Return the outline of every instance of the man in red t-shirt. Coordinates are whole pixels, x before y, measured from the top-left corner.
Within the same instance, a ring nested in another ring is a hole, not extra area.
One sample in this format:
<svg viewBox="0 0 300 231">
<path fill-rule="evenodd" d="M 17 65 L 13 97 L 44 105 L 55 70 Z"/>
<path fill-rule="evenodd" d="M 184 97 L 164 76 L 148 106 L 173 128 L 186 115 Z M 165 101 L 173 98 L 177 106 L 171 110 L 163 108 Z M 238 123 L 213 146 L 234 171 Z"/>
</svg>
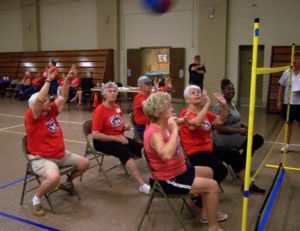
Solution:
<svg viewBox="0 0 300 231">
<path fill-rule="evenodd" d="M 146 125 L 150 123 L 149 118 L 144 114 L 143 109 L 143 105 L 144 103 L 150 95 L 152 91 L 152 80 L 146 76 L 140 76 L 138 80 L 138 85 L 140 89 L 140 93 L 137 94 L 134 99 L 133 104 L 133 113 L 134 127 L 135 131 L 140 137 L 143 141 L 144 133 Z"/>
<path fill-rule="evenodd" d="M 89 160 L 86 158 L 66 151 L 61 128 L 56 118 L 63 109 L 67 98 L 68 100 L 70 78 L 71 74 L 76 70 L 76 66 L 73 65 L 66 78 L 63 88 L 63 95 L 56 98 L 53 103 L 48 96 L 51 81 L 55 78 L 55 74 L 51 72 L 47 73 L 45 83 L 39 92 L 32 95 L 28 102 L 30 107 L 25 114 L 25 123 L 27 138 L 27 149 L 29 153 L 28 157 L 32 162 L 32 170 L 38 175 L 43 177 L 44 179 L 37 191 L 32 200 L 33 204 L 33 214 L 41 216 L 46 214 L 41 204 L 41 200 L 42 196 L 56 188 L 60 180 L 59 167 L 64 166 L 71 165 L 75 166 L 75 171 L 71 174 L 70 179 L 73 179 L 79 176 L 86 171 L 89 166 Z M 67 180 L 59 185 L 59 188 L 67 191 L 71 194 L 76 193 L 71 182 Z"/>
</svg>

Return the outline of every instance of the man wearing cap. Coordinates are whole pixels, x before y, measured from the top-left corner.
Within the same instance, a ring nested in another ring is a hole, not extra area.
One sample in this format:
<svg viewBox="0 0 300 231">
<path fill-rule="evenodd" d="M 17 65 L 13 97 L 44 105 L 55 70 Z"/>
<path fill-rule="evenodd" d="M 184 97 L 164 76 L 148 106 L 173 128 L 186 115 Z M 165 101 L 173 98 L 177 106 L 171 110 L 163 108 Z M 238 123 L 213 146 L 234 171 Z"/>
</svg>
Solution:
<svg viewBox="0 0 300 231">
<path fill-rule="evenodd" d="M 86 171 L 89 166 L 89 160 L 86 158 L 66 151 L 61 126 L 58 124 L 57 117 L 63 109 L 69 93 L 70 76 L 76 71 L 76 67 L 74 64 L 66 77 L 62 92 L 64 94 L 56 98 L 54 103 L 48 95 L 51 81 L 55 78 L 55 73 L 50 70 L 46 75 L 45 83 L 39 92 L 32 95 L 29 100 L 29 108 L 25 114 L 25 125 L 27 137 L 27 149 L 29 153 L 28 158 L 32 160 L 32 168 L 35 174 L 43 177 L 44 179 L 34 196 L 32 200 L 33 206 L 33 212 L 35 215 L 42 216 L 46 214 L 41 204 L 41 198 L 47 193 L 55 189 L 60 181 L 60 175 L 58 167 L 62 166 L 71 165 L 75 166 L 75 170 L 71 175 L 71 180 L 79 176 Z M 60 184 L 59 188 L 69 192 L 71 194 L 76 193 L 72 183 L 67 180 Z"/>
<path fill-rule="evenodd" d="M 202 64 L 201 63 L 201 59 L 199 55 L 196 55 L 194 58 L 194 63 L 190 64 L 189 67 L 189 75 L 190 73 L 189 80 L 189 84 L 191 85 L 195 85 L 199 86 L 203 91 L 203 84 L 204 76 L 206 73 L 206 69 L 204 65 Z"/>
<path fill-rule="evenodd" d="M 51 81 L 50 85 L 49 94 L 52 96 L 56 96 L 57 92 L 58 84 L 59 71 L 57 67 L 56 68 L 57 61 L 55 59 L 51 59 L 46 67 L 44 71 L 43 76 L 46 77 L 49 72 L 53 73 L 54 75 L 53 79 Z"/>
<path fill-rule="evenodd" d="M 140 137 L 143 141 L 145 126 L 150 123 L 150 121 L 148 117 L 144 114 L 143 109 L 143 105 L 144 103 L 150 95 L 152 91 L 152 80 L 146 76 L 142 76 L 138 78 L 138 87 L 140 88 L 140 92 L 135 96 L 133 103 L 133 113 L 134 127 L 135 131 L 139 134 Z"/>
</svg>

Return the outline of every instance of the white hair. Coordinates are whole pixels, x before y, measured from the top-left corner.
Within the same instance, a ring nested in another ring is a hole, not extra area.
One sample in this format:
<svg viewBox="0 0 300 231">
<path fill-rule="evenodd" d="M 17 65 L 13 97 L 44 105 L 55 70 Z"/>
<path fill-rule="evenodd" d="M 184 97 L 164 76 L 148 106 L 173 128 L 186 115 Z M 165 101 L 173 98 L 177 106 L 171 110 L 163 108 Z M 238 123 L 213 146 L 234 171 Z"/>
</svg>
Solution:
<svg viewBox="0 0 300 231">
<path fill-rule="evenodd" d="M 28 101 L 28 104 L 31 109 L 32 106 L 35 102 L 37 98 L 39 92 L 36 92 L 38 93 L 34 93 L 33 96 L 32 94 Z"/>
<path fill-rule="evenodd" d="M 195 85 L 189 85 L 185 88 L 184 92 L 184 96 L 186 99 L 189 95 L 191 90 L 193 90 L 193 89 L 197 90 L 201 92 L 201 88 L 199 86 Z"/>
</svg>

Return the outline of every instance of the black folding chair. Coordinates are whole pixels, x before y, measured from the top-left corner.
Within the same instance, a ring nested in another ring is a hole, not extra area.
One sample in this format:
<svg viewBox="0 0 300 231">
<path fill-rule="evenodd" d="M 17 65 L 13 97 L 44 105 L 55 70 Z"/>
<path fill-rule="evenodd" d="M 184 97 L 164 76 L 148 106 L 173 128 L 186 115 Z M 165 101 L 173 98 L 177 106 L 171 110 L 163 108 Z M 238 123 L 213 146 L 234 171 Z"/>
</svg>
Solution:
<svg viewBox="0 0 300 231">
<path fill-rule="evenodd" d="M 35 161 L 33 160 L 28 158 L 28 154 L 30 154 L 27 150 L 27 136 L 25 135 L 22 140 L 22 152 L 27 161 L 27 165 L 26 168 L 24 181 L 23 186 L 20 203 L 22 206 L 24 198 L 24 197 L 26 193 L 38 188 L 41 184 L 40 176 L 39 176 L 33 172 L 32 167 L 32 161 Z M 61 176 L 65 175 L 69 178 L 72 185 L 74 187 L 72 180 L 70 178 L 71 173 L 75 170 L 73 166 L 64 166 L 66 167 L 61 167 L 59 168 L 60 174 Z M 52 212 L 54 213 L 54 210 L 49 197 L 51 194 L 59 190 L 60 189 L 55 189 L 55 190 L 49 193 L 45 194 L 45 197 L 49 205 Z M 32 187 L 28 189 L 27 190 L 27 185 L 31 182 L 32 182 L 35 181 L 38 183 L 38 186 Z M 81 199 L 77 191 L 76 190 L 76 195 L 79 201 Z"/>
<path fill-rule="evenodd" d="M 188 230 L 184 224 L 180 216 L 172 204 L 170 200 L 171 199 L 181 199 L 183 202 L 182 209 L 181 207 L 181 212 L 183 212 L 184 205 L 187 207 L 192 216 L 194 215 L 189 206 L 188 207 L 187 199 L 191 199 L 189 194 L 184 195 L 178 194 L 166 194 L 156 177 L 152 174 L 151 174 L 154 180 L 154 184 L 152 188 L 151 189 L 147 205 L 140 222 L 137 230 L 140 231 L 145 217 L 148 213 L 151 206 L 154 198 L 164 198 L 172 211 L 177 221 L 185 231 L 187 231 Z M 150 173 L 152 173 L 152 170 L 148 162 L 144 149 L 142 151 L 142 156 Z"/>
<path fill-rule="evenodd" d="M 95 160 L 96 162 L 96 164 L 90 166 L 89 169 L 99 166 L 99 172 L 103 172 L 102 173 L 106 181 L 111 188 L 112 186 L 108 178 L 106 173 L 111 170 L 117 167 L 122 167 L 127 175 L 128 177 L 129 175 L 125 167 L 122 163 L 119 163 L 110 168 L 106 170 L 103 169 L 103 167 L 104 157 L 109 155 L 102 152 L 97 151 L 94 147 L 92 142 L 90 140 L 89 136 L 91 135 L 92 131 L 92 120 L 88 120 L 83 123 L 83 133 L 87 143 L 86 146 L 85 156 L 91 161 Z M 80 180 L 82 180 L 83 175 L 82 174 Z"/>
</svg>

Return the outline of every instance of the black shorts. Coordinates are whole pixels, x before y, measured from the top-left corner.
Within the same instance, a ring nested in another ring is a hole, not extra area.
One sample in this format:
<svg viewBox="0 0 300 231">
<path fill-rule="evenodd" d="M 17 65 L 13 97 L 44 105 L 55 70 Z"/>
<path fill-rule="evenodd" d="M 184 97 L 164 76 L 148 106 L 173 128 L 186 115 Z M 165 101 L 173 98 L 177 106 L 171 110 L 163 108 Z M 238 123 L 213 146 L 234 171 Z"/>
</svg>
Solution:
<svg viewBox="0 0 300 231">
<path fill-rule="evenodd" d="M 289 122 L 291 122 L 295 120 L 298 122 L 300 122 L 300 105 L 290 105 L 290 111 L 289 118 Z M 287 104 L 283 104 L 282 111 L 281 110 L 281 115 L 282 119 L 286 120 L 287 106 Z"/>
<path fill-rule="evenodd" d="M 193 166 L 187 166 L 187 170 L 183 174 L 170 179 L 161 181 L 159 179 L 159 182 L 166 194 L 188 194 L 190 191 L 195 178 L 195 167 Z M 154 181 L 151 177 L 150 180 L 150 184 L 152 188 L 154 184 Z"/>
</svg>

